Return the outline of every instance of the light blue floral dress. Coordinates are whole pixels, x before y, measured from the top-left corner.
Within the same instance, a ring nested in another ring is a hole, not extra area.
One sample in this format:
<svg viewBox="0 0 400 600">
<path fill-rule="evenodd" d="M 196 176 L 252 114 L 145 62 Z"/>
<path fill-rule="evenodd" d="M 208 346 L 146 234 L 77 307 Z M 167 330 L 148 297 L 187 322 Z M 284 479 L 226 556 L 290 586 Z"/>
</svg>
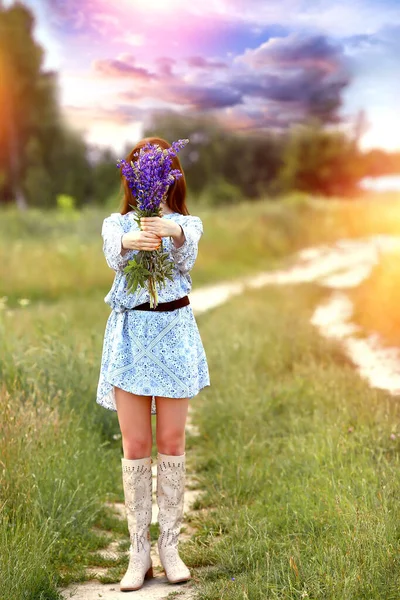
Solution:
<svg viewBox="0 0 400 600">
<path fill-rule="evenodd" d="M 152 396 L 151 414 L 156 414 L 155 396 L 175 398 L 192 398 L 203 388 L 210 385 L 209 371 L 205 352 L 192 308 L 190 304 L 173 311 L 157 312 L 128 310 L 137 305 L 149 301 L 149 294 L 146 288 L 139 287 L 135 293 L 128 292 L 126 276 L 123 270 L 129 260 L 133 258 L 138 250 L 131 250 L 121 256 L 121 239 L 124 233 L 139 229 L 132 210 L 126 214 L 114 213 L 104 219 L 102 228 L 103 250 L 108 266 L 116 272 L 111 289 L 104 300 L 112 309 L 106 324 L 96 402 L 105 408 L 116 411 L 114 386 L 138 395 Z M 198 251 L 198 244 L 204 229 L 200 217 L 172 212 L 161 218 L 172 219 L 182 226 L 186 239 L 180 248 L 175 247 L 172 238 L 162 237 L 163 248 L 174 262 L 173 281 L 167 280 L 165 288 L 159 287 L 159 303 L 178 299 L 190 293 L 192 284 L 190 272 L 194 265 Z"/>
</svg>

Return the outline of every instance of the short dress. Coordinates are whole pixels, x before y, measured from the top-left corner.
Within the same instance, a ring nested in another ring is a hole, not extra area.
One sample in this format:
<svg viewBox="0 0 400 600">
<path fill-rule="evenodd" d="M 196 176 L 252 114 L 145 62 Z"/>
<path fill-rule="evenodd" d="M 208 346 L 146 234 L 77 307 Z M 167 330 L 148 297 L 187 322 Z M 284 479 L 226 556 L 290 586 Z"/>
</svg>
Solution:
<svg viewBox="0 0 400 600">
<path fill-rule="evenodd" d="M 171 311 L 159 312 L 128 310 L 134 306 L 150 301 L 147 288 L 140 287 L 133 293 L 127 290 L 127 280 L 123 269 L 138 251 L 130 250 L 121 256 L 121 239 L 124 233 L 138 229 L 133 210 L 126 214 L 114 213 L 104 219 L 101 234 L 103 238 L 103 251 L 108 266 L 115 271 L 113 285 L 103 300 L 113 308 L 106 323 L 96 401 L 99 405 L 116 412 L 114 386 L 138 395 L 152 396 L 151 414 L 156 414 L 155 396 L 174 398 L 192 398 L 203 388 L 210 385 L 209 371 L 205 352 L 191 304 Z M 165 287 L 158 286 L 159 303 L 178 299 L 190 293 L 192 285 L 190 273 L 197 257 L 199 240 L 204 231 L 200 217 L 173 212 L 162 216 L 166 219 L 171 219 L 181 225 L 186 239 L 180 248 L 176 248 L 171 237 L 162 237 L 163 248 L 173 262 L 173 281 L 167 280 Z"/>
</svg>

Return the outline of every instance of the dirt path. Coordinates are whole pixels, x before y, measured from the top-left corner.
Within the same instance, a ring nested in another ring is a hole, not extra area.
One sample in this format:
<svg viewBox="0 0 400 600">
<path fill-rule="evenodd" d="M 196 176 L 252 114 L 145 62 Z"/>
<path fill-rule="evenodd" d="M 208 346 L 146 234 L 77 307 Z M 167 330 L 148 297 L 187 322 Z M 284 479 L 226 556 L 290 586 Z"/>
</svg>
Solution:
<svg viewBox="0 0 400 600">
<path fill-rule="evenodd" d="M 127 600 L 127 594 L 131 593 L 136 600 L 166 600 L 172 592 L 172 597 L 187 600 L 193 598 L 193 581 L 176 584 L 172 584 L 168 582 L 160 562 L 156 546 L 153 542 L 151 553 L 155 578 L 145 581 L 142 588 L 133 592 L 120 592 L 119 587 L 119 582 L 103 584 L 98 578 L 107 573 L 108 567 L 91 567 L 87 569 L 87 573 L 92 579 L 84 583 L 72 584 L 65 588 L 59 590 L 64 598 L 72 598 L 76 600 L 98 600 L 102 598 L 106 600 Z M 184 499 L 184 512 L 186 516 L 191 512 L 191 508 L 201 491 L 195 478 L 191 473 L 189 454 L 187 460 L 186 488 Z M 128 557 L 128 552 L 121 553 L 118 548 L 120 539 L 116 536 L 111 541 L 108 547 L 95 553 L 107 559 L 118 560 L 123 553 Z M 153 506 L 152 523 L 157 523 L 158 507 L 156 500 L 156 487 L 157 465 L 155 461 L 152 467 L 153 479 Z M 108 505 L 119 518 L 126 522 L 126 515 L 124 503 L 114 503 Z M 180 535 L 180 540 L 184 541 L 191 537 L 192 528 L 184 517 L 183 529 Z M 192 436 L 198 435 L 198 431 L 192 423 L 190 410 L 185 430 Z M 109 535 L 109 531 L 104 533 Z"/>
<path fill-rule="evenodd" d="M 377 235 L 369 237 L 356 239 L 344 239 L 332 244 L 306 248 L 297 254 L 291 267 L 271 272 L 265 272 L 253 277 L 203 288 L 194 292 L 191 301 L 198 314 L 223 303 L 231 297 L 244 292 L 248 288 L 258 288 L 270 285 L 290 285 L 309 282 L 314 282 L 332 291 L 328 300 L 315 309 L 311 322 L 323 336 L 339 340 L 345 353 L 351 360 L 361 377 L 365 378 L 372 387 L 383 389 L 394 395 L 400 394 L 400 348 L 385 348 L 377 334 L 366 337 L 351 320 L 353 313 L 352 303 L 345 289 L 355 288 L 368 277 L 375 265 L 379 262 L 381 253 L 388 251 L 396 251 L 400 254 L 400 237 L 385 235 Z"/>
<path fill-rule="evenodd" d="M 314 311 L 311 321 L 324 336 L 341 340 L 345 353 L 350 357 L 361 376 L 366 378 L 372 386 L 383 388 L 395 394 L 400 393 L 400 353 L 398 349 L 382 349 L 377 336 L 360 339 L 358 328 L 351 322 L 352 304 L 343 290 L 359 285 L 369 274 L 379 259 L 381 252 L 387 250 L 400 250 L 400 238 L 388 236 L 376 236 L 357 240 L 341 240 L 334 244 L 308 248 L 298 253 L 292 266 L 286 269 L 262 273 L 256 276 L 206 287 L 193 291 L 190 296 L 195 314 L 200 314 L 222 304 L 234 296 L 242 293 L 248 288 L 258 288 L 270 285 L 283 285 L 310 282 L 314 282 L 332 290 L 331 297 Z M 133 593 L 136 600 L 166 600 L 170 598 L 189 599 L 194 597 L 194 581 L 178 584 L 169 584 L 162 569 L 154 543 L 152 553 L 155 577 L 151 580 L 145 580 L 143 587 Z M 84 583 L 71 585 L 61 591 L 63 598 L 73 598 L 77 600 L 127 600 L 126 592 L 119 592 L 119 582 L 104 585 L 97 579 L 108 570 L 101 567 L 89 569 L 88 573 L 93 579 Z M 190 455 L 188 455 L 184 515 L 190 515 L 192 504 L 201 493 L 190 467 Z M 107 548 L 100 552 L 102 556 L 116 559 L 120 556 L 118 541 L 112 540 Z M 157 522 L 158 507 L 155 496 L 156 463 L 153 468 L 153 523 Z M 187 430 L 191 435 L 199 435 L 191 420 L 191 408 L 189 403 Z M 188 520 L 184 519 L 184 529 L 180 536 L 181 541 L 190 538 L 191 530 Z M 123 504 L 112 504 L 113 509 L 125 520 L 125 508 Z"/>
</svg>

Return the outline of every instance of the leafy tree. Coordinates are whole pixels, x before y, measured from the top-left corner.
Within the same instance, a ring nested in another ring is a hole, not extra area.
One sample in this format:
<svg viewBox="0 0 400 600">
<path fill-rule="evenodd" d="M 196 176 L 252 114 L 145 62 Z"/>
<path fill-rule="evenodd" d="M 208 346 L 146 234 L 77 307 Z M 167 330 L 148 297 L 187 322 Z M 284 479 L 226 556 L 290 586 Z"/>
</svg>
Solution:
<svg viewBox="0 0 400 600">
<path fill-rule="evenodd" d="M 191 141 L 186 150 L 178 156 L 186 173 L 188 187 L 191 192 L 197 195 L 203 190 L 206 185 L 211 185 L 213 181 L 219 179 L 221 161 L 224 144 L 224 138 L 227 134 L 223 131 L 215 118 L 205 115 L 183 116 L 172 111 L 159 112 L 153 116 L 151 125 L 145 128 L 142 137 L 159 136 L 170 142 L 182 138 L 187 138 Z"/>
<path fill-rule="evenodd" d="M 0 202 L 15 201 L 20 208 L 26 208 L 27 204 L 46 206 L 55 204 L 57 194 L 67 194 L 75 197 L 79 205 L 86 201 L 90 192 L 91 171 L 86 146 L 80 135 L 70 130 L 64 123 L 59 106 L 56 74 L 43 70 L 44 51 L 33 38 L 34 18 L 31 12 L 22 4 L 18 2 L 6 9 L 0 5 L 0 106 L 3 117 L 0 123 Z"/>
<path fill-rule="evenodd" d="M 23 150 L 33 128 L 33 113 L 32 108 L 37 102 L 37 86 L 40 79 L 43 54 L 41 47 L 33 40 L 32 32 L 34 23 L 33 15 L 21 4 L 16 4 L 8 9 L 0 8 L 0 103 L 3 116 L 0 127 L 0 169 L 3 174 L 3 179 L 1 191 L 2 200 L 9 199 L 14 196 L 16 201 L 22 209 L 27 205 L 20 183 L 22 174 L 24 170 Z"/>
<path fill-rule="evenodd" d="M 313 121 L 304 126 L 293 128 L 288 135 L 283 157 L 283 165 L 278 177 L 282 191 L 297 190 L 329 196 L 346 196 L 356 194 L 358 190 L 358 182 L 364 174 L 362 155 L 354 141 L 344 133 L 340 131 L 329 131 L 325 129 L 317 122 Z"/>
<path fill-rule="evenodd" d="M 50 174 L 46 168 L 43 150 L 39 138 L 31 137 L 26 146 L 25 151 L 26 165 L 24 179 L 24 189 L 28 198 L 34 198 L 37 206 L 47 206 L 51 204 L 52 200 L 52 182 Z"/>
<path fill-rule="evenodd" d="M 110 149 L 97 149 L 91 163 L 90 179 L 91 177 L 90 192 L 91 197 L 95 203 L 105 203 L 111 195 L 117 196 L 121 186 L 120 179 L 120 171 L 117 169 L 116 164 L 118 159 L 114 152 Z M 131 148 L 124 154 L 127 155 Z"/>
<path fill-rule="evenodd" d="M 189 191 L 197 196 L 201 194 L 206 195 L 212 194 L 215 188 L 218 198 L 230 198 L 234 187 L 241 197 L 254 198 L 273 187 L 282 161 L 282 140 L 277 136 L 263 134 L 243 135 L 224 130 L 215 118 L 203 115 L 185 116 L 172 112 L 165 112 L 155 114 L 151 125 L 144 130 L 144 137 L 160 136 L 171 142 L 186 136 L 190 141 L 186 151 L 181 154 L 180 159 L 186 175 Z M 222 180 L 226 181 L 231 187 L 230 195 L 223 187 Z"/>
<path fill-rule="evenodd" d="M 265 194 L 272 194 L 276 187 L 276 179 L 282 164 L 283 138 L 275 135 L 266 133 L 238 134 L 233 132 L 225 136 L 220 168 L 223 177 L 241 190 L 242 196 L 249 198 L 256 198 Z"/>
</svg>

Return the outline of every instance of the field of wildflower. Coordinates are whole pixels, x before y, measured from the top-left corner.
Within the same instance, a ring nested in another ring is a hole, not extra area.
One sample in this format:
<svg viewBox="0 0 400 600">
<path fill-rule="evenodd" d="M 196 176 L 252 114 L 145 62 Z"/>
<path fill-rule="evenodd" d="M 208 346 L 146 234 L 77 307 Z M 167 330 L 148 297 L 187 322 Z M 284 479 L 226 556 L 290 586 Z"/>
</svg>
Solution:
<svg viewBox="0 0 400 600">
<path fill-rule="evenodd" d="M 397 599 L 399 584 L 399 438 L 390 436 L 400 417 L 398 399 L 368 388 L 334 343 L 322 340 L 308 322 L 312 310 L 324 292 L 312 284 L 256 291 L 197 317 L 209 361 L 212 385 L 193 400 L 193 422 L 199 429 L 200 437 L 187 436 L 187 451 L 205 492 L 192 516 L 198 533 L 181 547 L 181 555 L 196 575 L 198 600 L 243 599 Z M 123 500 L 119 465 L 121 449 L 117 416 L 94 403 L 102 341 L 109 308 L 103 301 L 114 277 L 102 256 L 100 231 L 105 212 L 96 207 L 77 213 L 3 210 L 0 217 L 0 462 L 0 600 L 57 600 L 57 586 L 84 579 L 84 569 L 93 560 L 91 552 L 103 547 L 107 540 L 94 533 L 93 525 L 112 532 L 122 526 L 104 507 L 105 501 Z M 189 209 L 203 219 L 205 231 L 193 275 L 194 287 L 282 266 L 298 248 L 346 237 L 398 232 L 400 209 L 390 198 L 384 204 L 343 202 L 293 196 L 281 202 L 263 201 L 218 209 Z M 110 580 L 117 580 L 125 564 L 110 564 Z"/>
</svg>

